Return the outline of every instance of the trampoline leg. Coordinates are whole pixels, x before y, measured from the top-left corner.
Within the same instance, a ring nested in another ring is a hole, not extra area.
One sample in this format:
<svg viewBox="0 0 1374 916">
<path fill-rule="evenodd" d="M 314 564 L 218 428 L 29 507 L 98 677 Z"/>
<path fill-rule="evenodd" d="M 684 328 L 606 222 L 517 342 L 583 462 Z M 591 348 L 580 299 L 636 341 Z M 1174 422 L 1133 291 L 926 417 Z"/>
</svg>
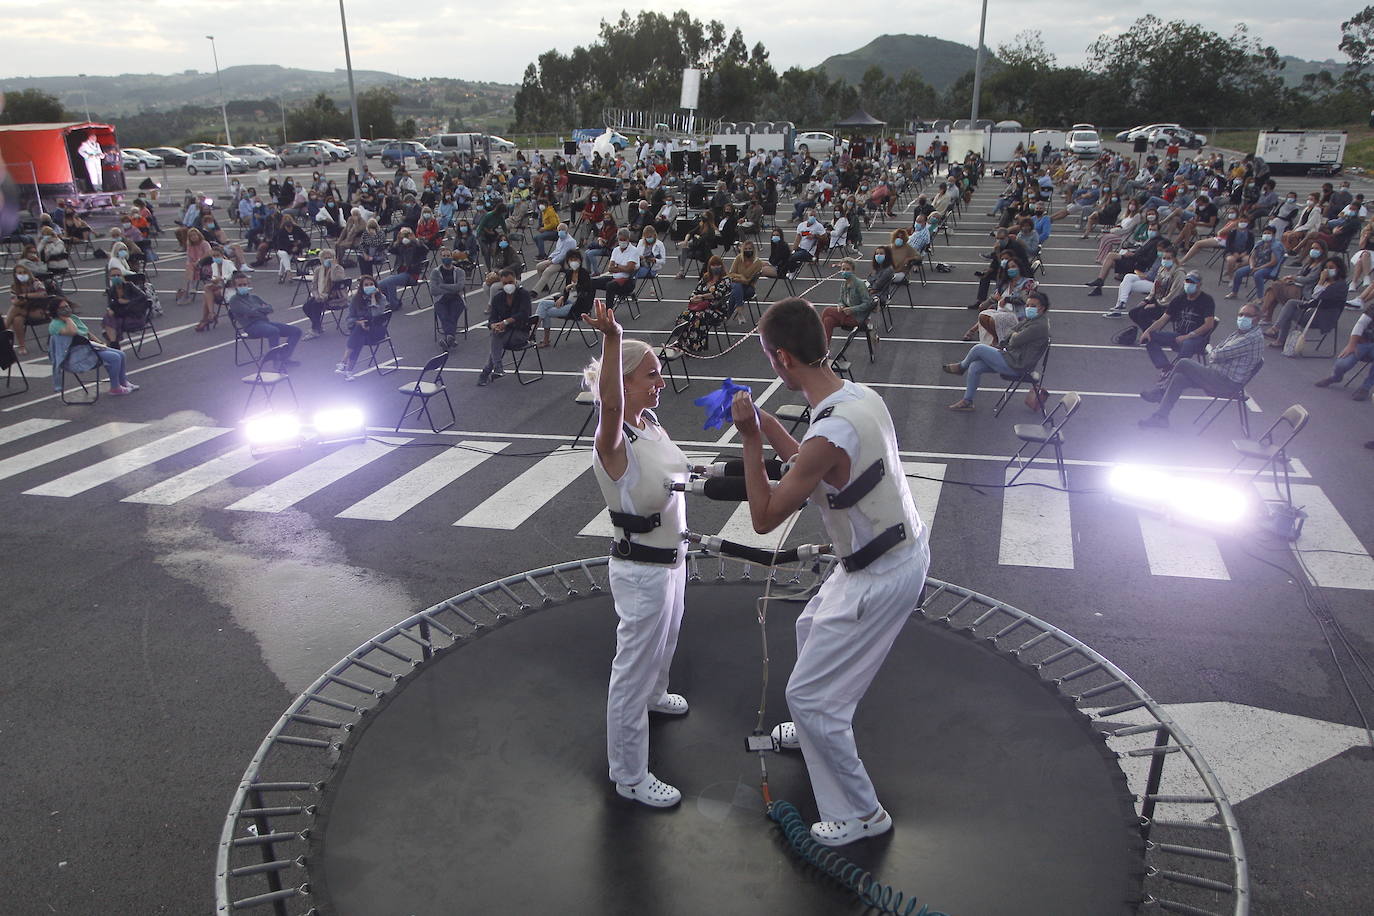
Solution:
<svg viewBox="0 0 1374 916">
<path fill-rule="evenodd" d="M 1170 737 L 1169 729 L 1159 729 L 1154 746 L 1158 750 L 1151 758 L 1145 791 L 1142 801 L 1141 817 L 1142 821 L 1140 829 L 1143 840 L 1148 841 L 1149 839 L 1155 805 L 1154 796 L 1158 794 L 1161 783 L 1166 754 L 1160 749 L 1168 744 Z"/>
</svg>

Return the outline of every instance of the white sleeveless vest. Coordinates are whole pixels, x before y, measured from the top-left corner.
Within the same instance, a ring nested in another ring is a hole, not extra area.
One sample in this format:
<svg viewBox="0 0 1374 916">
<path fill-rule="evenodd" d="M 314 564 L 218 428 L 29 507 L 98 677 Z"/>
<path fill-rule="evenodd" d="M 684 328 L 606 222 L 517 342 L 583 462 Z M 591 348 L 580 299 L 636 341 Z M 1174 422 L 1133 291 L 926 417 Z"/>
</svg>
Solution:
<svg viewBox="0 0 1374 916">
<path fill-rule="evenodd" d="M 618 538 L 627 538 L 633 543 L 655 548 L 677 550 L 679 564 L 683 558 L 683 533 L 686 529 L 684 493 L 668 490 L 669 482 L 687 482 L 691 464 L 651 413 L 645 412 L 649 422 L 643 431 L 624 424 L 627 466 L 620 480 L 612 480 L 601 463 L 599 455 L 594 454 L 593 469 L 607 506 L 612 511 L 647 517 L 658 515 L 661 524 L 644 533 L 629 533 L 617 528 Z"/>
</svg>

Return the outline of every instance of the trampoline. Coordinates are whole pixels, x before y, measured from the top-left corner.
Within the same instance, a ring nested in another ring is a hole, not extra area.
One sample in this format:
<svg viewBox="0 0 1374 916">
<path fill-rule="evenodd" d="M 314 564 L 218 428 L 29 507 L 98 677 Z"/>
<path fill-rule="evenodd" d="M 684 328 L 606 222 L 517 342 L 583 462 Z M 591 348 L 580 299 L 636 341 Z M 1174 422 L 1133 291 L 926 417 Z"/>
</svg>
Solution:
<svg viewBox="0 0 1374 916">
<path fill-rule="evenodd" d="M 671 685 L 693 704 L 686 718 L 652 717 L 650 768 L 684 792 L 680 807 L 658 812 L 617 797 L 606 775 L 603 704 L 616 624 L 603 557 L 527 572 L 458 595 L 374 637 L 319 678 L 277 722 L 248 768 L 223 828 L 216 885 L 219 911 L 336 914 L 476 914 L 526 912 L 633 914 L 761 913 L 822 914 L 869 912 L 851 892 L 795 857 L 765 813 L 757 757 L 743 746 L 756 715 L 761 665 L 756 605 L 767 573 L 726 558 L 692 554 L 684 622 Z M 1025 913 L 1108 916 L 1150 908 L 1183 913 L 1245 913 L 1248 898 L 1242 846 L 1229 805 L 1205 763 L 1163 712 L 1111 663 L 1050 625 L 976 592 L 930 579 L 925 598 L 900 636 L 854 721 L 862 755 L 895 825 L 892 833 L 839 850 L 875 877 L 949 916 Z M 774 600 L 769 608 L 769 722 L 786 718 L 783 690 L 796 653 L 791 626 L 802 605 Z M 795 804 L 808 824 L 817 815 L 802 757 L 787 752 L 766 754 L 772 796 Z M 1187 766 L 1206 791 L 1187 796 L 1160 793 L 1165 766 Z M 830 569 L 778 570 L 773 596 L 804 588 Z M 1133 795 L 1118 760 L 1147 759 L 1146 791 Z M 1206 807 L 1207 817 L 1168 818 L 1170 806 Z"/>
</svg>

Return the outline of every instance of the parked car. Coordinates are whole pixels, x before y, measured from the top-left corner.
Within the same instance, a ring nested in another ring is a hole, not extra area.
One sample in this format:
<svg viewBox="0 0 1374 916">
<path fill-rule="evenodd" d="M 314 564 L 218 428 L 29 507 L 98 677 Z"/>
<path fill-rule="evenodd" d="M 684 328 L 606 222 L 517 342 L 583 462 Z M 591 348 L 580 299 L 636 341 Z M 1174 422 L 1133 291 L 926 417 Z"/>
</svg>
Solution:
<svg viewBox="0 0 1374 916">
<path fill-rule="evenodd" d="M 127 170 L 133 169 L 144 170 L 163 166 L 164 161 L 162 157 L 140 148 L 124 147 L 121 151 L 123 162 L 123 167 Z"/>
<path fill-rule="evenodd" d="M 1206 145 L 1207 137 L 1177 125 L 1172 125 L 1157 129 L 1148 136 L 1148 143 L 1156 149 L 1166 149 L 1172 139 L 1177 139 L 1180 147 L 1191 149 L 1200 149 Z"/>
<path fill-rule="evenodd" d="M 797 133 L 794 143 L 796 149 L 805 148 L 813 154 L 830 154 L 836 150 L 837 141 L 834 135 L 821 131 L 806 131 Z M 839 148 L 842 150 L 848 147 L 847 141 L 839 141 Z"/>
<path fill-rule="evenodd" d="M 363 140 L 365 158 L 371 158 L 380 155 L 387 145 L 391 143 L 397 142 L 396 138 L 384 138 L 380 139 Z"/>
<path fill-rule="evenodd" d="M 492 152 L 514 152 L 516 148 L 516 144 L 497 135 L 488 135 L 489 147 Z M 612 142 L 614 143 L 614 137 Z"/>
<path fill-rule="evenodd" d="M 310 141 L 316 143 L 326 151 L 334 161 L 342 161 L 346 160 L 352 156 L 352 150 L 344 146 L 329 140 Z"/>
<path fill-rule="evenodd" d="M 407 159 L 417 162 L 431 155 L 431 151 L 421 144 L 414 141 L 393 141 L 381 152 L 380 157 L 383 165 L 394 166 L 403 165 Z"/>
<path fill-rule="evenodd" d="M 1141 125 L 1119 132 L 1115 135 L 1115 139 L 1120 142 L 1131 142 L 1142 137 L 1147 138 L 1155 131 L 1164 127 L 1179 126 L 1171 123 L 1160 122 Z"/>
<path fill-rule="evenodd" d="M 331 161 L 331 155 L 314 141 L 289 144 L 281 149 L 279 156 L 284 166 L 291 166 L 308 165 L 316 168 L 323 163 Z"/>
<path fill-rule="evenodd" d="M 199 142 L 189 144 L 184 148 L 186 152 L 191 153 L 207 150 L 213 150 L 221 148 L 218 144 Z"/>
<path fill-rule="evenodd" d="M 278 169 L 282 167 L 282 159 L 276 154 L 254 146 L 232 148 L 231 154 L 244 160 L 252 169 Z"/>
<path fill-rule="evenodd" d="M 166 165 L 179 167 L 185 165 L 189 157 L 189 153 L 179 148 L 167 146 L 168 147 L 157 147 L 149 149 L 148 152 L 159 157 L 164 161 Z"/>
<path fill-rule="evenodd" d="M 241 158 L 218 149 L 207 149 L 191 153 L 186 166 L 188 174 L 195 175 L 202 172 L 213 173 L 226 171 L 233 173 L 246 173 L 249 169 L 248 163 Z"/>
<path fill-rule="evenodd" d="M 1085 158 L 1099 156 L 1103 150 L 1100 136 L 1095 129 L 1083 129 L 1076 126 L 1069 134 L 1066 145 L 1069 152 L 1079 157 Z"/>
</svg>

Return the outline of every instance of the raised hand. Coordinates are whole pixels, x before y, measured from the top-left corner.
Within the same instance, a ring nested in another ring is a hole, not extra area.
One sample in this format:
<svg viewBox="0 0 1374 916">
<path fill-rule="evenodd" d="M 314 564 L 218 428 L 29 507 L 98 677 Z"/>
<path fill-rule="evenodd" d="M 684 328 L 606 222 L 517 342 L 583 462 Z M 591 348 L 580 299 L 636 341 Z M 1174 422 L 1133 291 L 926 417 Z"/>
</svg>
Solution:
<svg viewBox="0 0 1374 916">
<path fill-rule="evenodd" d="M 614 310 L 607 307 L 602 299 L 595 299 L 593 311 L 582 316 L 584 321 L 594 329 L 609 337 L 617 337 L 621 335 L 622 329 L 614 317 Z"/>
</svg>

